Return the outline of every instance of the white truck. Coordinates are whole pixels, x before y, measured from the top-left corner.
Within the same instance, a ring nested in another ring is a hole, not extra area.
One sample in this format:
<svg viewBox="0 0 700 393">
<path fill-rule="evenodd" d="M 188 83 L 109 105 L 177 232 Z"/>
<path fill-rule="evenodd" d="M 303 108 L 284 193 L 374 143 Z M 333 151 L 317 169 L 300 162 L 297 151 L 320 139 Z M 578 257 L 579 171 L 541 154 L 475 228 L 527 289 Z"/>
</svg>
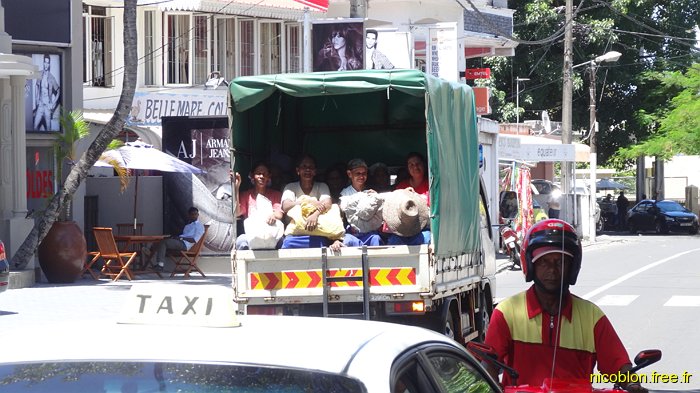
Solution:
<svg viewBox="0 0 700 393">
<path fill-rule="evenodd" d="M 431 244 L 417 246 L 344 247 L 336 254 L 325 248 L 232 251 L 232 266 L 234 297 L 240 313 L 330 316 L 349 316 L 421 326 L 441 332 L 461 342 L 482 337 L 487 328 L 495 291 L 495 257 L 486 196 L 479 172 L 478 134 L 473 92 L 467 85 L 444 81 L 415 70 L 363 71 L 271 75 L 237 78 L 230 83 L 233 166 L 241 173 L 247 173 L 254 161 L 272 156 L 293 156 L 308 152 L 315 156 L 319 169 L 360 156 L 369 163 L 381 161 L 393 168 L 404 166 L 407 152 L 418 151 L 427 155 L 430 190 L 430 212 Z"/>
</svg>

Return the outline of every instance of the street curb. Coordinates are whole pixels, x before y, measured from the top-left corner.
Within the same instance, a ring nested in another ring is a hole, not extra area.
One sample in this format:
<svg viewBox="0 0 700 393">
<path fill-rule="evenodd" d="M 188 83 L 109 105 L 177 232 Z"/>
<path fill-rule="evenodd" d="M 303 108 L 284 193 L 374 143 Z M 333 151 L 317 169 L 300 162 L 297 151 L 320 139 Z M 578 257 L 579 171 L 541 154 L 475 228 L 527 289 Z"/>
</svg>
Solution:
<svg viewBox="0 0 700 393">
<path fill-rule="evenodd" d="M 18 289 L 31 287 L 35 285 L 36 281 L 36 274 L 34 270 L 20 270 L 18 271 L 10 271 L 9 280 L 9 284 L 8 289 Z"/>
</svg>

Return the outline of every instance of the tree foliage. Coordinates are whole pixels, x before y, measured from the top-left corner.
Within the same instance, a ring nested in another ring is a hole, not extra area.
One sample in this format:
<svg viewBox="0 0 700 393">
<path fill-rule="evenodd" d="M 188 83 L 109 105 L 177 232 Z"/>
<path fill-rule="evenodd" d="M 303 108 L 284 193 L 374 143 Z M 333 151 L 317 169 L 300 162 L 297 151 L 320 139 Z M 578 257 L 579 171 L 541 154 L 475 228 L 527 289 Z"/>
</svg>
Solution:
<svg viewBox="0 0 700 393">
<path fill-rule="evenodd" d="M 617 63 L 601 63 L 596 76 L 597 88 L 597 118 L 600 130 L 597 135 L 599 162 L 604 163 L 621 148 L 628 147 L 653 135 L 656 130 L 648 118 L 669 101 L 671 90 L 664 88 L 660 79 L 651 77 L 649 73 L 685 71 L 697 57 L 694 28 L 700 21 L 700 0 L 679 1 L 675 0 L 574 0 L 573 49 L 573 65 L 579 65 L 611 50 L 619 51 L 623 55 Z M 521 82 L 520 91 L 521 120 L 538 120 L 545 109 L 553 121 L 561 121 L 562 88 L 564 8 L 565 0 L 511 0 L 508 6 L 514 9 L 514 36 L 524 42 L 519 44 L 513 57 L 496 57 L 469 61 L 467 67 L 489 66 L 492 70 L 492 85 L 497 91 L 492 96 L 493 117 L 502 122 L 515 121 L 516 77 L 529 78 L 528 82 Z M 589 130 L 588 67 L 582 66 L 574 69 L 573 79 L 572 130 Z"/>
<path fill-rule="evenodd" d="M 616 158 L 627 159 L 633 159 L 640 156 L 657 156 L 664 159 L 668 159 L 677 154 L 687 154 L 691 155 L 700 154 L 700 93 L 700 63 L 695 63 L 684 73 L 679 71 L 659 73 L 648 73 L 648 78 L 660 80 L 661 85 L 656 91 L 660 96 L 671 97 L 667 106 L 658 107 L 656 111 L 649 113 L 641 110 L 638 114 L 640 123 L 646 124 L 648 129 L 652 130 L 651 136 L 642 142 L 619 151 Z"/>
</svg>

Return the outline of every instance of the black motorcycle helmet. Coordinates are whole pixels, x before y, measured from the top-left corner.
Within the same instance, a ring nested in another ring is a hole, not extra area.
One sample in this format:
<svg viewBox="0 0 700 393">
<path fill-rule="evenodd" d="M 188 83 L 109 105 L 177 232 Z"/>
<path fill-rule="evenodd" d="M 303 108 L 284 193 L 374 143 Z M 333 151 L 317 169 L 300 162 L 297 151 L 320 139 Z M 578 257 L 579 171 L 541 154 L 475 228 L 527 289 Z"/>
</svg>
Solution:
<svg viewBox="0 0 700 393">
<path fill-rule="evenodd" d="M 567 222 L 557 219 L 547 219 L 539 222 L 533 225 L 528 232 L 523 242 L 521 256 L 521 267 L 527 283 L 534 279 L 533 253 L 538 249 L 544 247 L 558 249 L 572 256 L 573 260 L 569 273 L 570 273 L 567 281 L 569 285 L 575 285 L 580 269 L 582 257 L 582 246 L 574 228 Z"/>
</svg>

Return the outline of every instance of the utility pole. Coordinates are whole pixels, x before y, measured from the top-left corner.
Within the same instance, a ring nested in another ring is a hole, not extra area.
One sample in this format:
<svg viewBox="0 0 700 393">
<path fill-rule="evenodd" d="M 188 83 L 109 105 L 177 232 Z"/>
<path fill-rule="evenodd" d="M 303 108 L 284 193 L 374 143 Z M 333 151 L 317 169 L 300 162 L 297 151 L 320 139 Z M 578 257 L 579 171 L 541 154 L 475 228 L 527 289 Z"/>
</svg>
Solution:
<svg viewBox="0 0 700 393">
<path fill-rule="evenodd" d="M 590 74 L 589 99 L 589 121 L 590 133 L 589 137 L 590 149 L 590 169 L 591 173 L 590 190 L 590 214 L 593 218 L 597 206 L 596 189 L 597 173 L 597 156 L 596 135 L 597 131 L 596 108 L 596 79 L 597 63 L 594 59 L 590 64 L 589 70 Z M 595 242 L 596 238 L 596 224 L 595 219 L 593 219 L 589 237 L 591 242 Z"/>
<path fill-rule="evenodd" d="M 572 92 L 573 88 L 571 76 L 572 70 L 572 41 L 573 7 L 573 0 L 566 0 L 565 21 L 564 61 L 563 66 L 563 84 L 562 107 L 562 144 L 571 144 L 572 140 Z M 562 189 L 565 194 L 569 194 L 571 190 L 571 164 L 568 162 L 561 162 L 562 174 Z"/>
<path fill-rule="evenodd" d="M 516 77 L 516 128 L 517 132 L 516 132 L 519 136 L 519 127 L 520 129 L 519 122 L 519 82 L 524 81 L 528 81 L 531 79 L 527 78 L 522 78 Z"/>
</svg>

